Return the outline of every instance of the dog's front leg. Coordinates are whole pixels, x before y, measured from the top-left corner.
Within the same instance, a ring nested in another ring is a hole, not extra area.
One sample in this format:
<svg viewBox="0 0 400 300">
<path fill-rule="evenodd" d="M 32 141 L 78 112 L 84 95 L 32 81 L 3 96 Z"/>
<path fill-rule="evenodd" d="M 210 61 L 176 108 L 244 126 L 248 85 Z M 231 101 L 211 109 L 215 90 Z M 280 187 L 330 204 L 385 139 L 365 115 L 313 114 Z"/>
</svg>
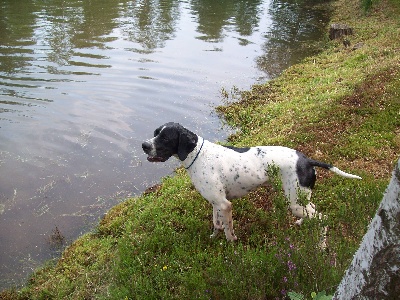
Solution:
<svg viewBox="0 0 400 300">
<path fill-rule="evenodd" d="M 224 228 L 225 235 L 227 240 L 232 241 L 238 240 L 234 233 L 233 227 L 232 214 L 232 206 L 231 202 L 227 200 L 224 192 L 223 188 L 218 189 L 215 185 L 213 189 L 200 189 L 200 192 L 203 196 L 206 199 L 212 204 L 213 208 L 213 217 L 214 231 L 211 236 L 212 238 L 218 236 L 219 232 Z"/>
<path fill-rule="evenodd" d="M 222 203 L 221 203 L 217 212 L 221 214 L 221 218 L 223 223 L 225 235 L 226 235 L 226 239 L 230 241 L 234 241 L 238 239 L 237 238 L 234 233 L 233 227 L 232 212 L 232 204 L 228 200 L 224 199 Z"/>
<path fill-rule="evenodd" d="M 213 234 L 209 237 L 212 238 L 216 238 L 220 233 L 223 229 L 223 225 L 221 219 L 221 215 L 218 210 L 218 208 L 214 203 L 213 206 L 213 221 L 214 229 Z"/>
</svg>

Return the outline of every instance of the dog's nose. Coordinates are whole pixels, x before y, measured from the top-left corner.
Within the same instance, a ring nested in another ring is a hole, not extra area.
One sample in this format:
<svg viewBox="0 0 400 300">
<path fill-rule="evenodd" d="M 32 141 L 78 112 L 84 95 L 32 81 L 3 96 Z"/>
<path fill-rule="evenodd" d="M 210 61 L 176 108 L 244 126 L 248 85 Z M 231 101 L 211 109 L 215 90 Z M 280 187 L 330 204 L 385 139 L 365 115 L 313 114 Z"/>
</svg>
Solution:
<svg viewBox="0 0 400 300">
<path fill-rule="evenodd" d="M 148 142 L 143 142 L 142 144 L 142 148 L 145 153 L 149 153 L 150 152 L 152 147 L 150 143 Z"/>
</svg>

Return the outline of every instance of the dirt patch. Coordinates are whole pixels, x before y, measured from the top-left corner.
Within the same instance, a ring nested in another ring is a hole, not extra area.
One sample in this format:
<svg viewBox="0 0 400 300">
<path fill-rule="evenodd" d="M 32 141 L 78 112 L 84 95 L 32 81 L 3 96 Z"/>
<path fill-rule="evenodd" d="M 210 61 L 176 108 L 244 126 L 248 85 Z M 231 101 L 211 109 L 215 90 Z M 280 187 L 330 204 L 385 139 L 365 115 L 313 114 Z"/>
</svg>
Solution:
<svg viewBox="0 0 400 300">
<path fill-rule="evenodd" d="M 396 68 L 391 68 L 369 76 L 366 80 L 355 89 L 352 95 L 344 98 L 340 103 L 341 105 L 345 106 L 348 110 L 356 112 L 360 109 L 367 108 L 378 109 L 382 110 L 386 108 L 387 88 L 387 84 L 393 81 L 396 76 L 399 72 L 399 70 L 396 66 Z"/>
<path fill-rule="evenodd" d="M 276 198 L 277 191 L 275 191 L 272 186 L 267 186 L 269 187 L 258 189 L 252 192 L 251 192 L 249 196 L 252 202 L 257 209 L 262 209 L 265 211 L 272 211 L 273 207 L 273 201 L 275 196 Z"/>
<path fill-rule="evenodd" d="M 159 193 L 162 187 L 162 184 L 156 184 L 152 186 L 147 188 L 144 192 L 144 193 L 142 194 L 147 195 L 154 193 L 157 195 L 159 195 Z"/>
</svg>

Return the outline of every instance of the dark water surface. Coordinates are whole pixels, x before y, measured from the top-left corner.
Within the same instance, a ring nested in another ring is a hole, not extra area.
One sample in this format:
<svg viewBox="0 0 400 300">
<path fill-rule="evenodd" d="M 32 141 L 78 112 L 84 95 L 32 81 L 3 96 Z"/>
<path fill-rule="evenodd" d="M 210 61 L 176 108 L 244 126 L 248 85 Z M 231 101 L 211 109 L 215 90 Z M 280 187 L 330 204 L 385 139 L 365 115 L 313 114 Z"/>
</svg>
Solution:
<svg viewBox="0 0 400 300">
<path fill-rule="evenodd" d="M 274 0 L 141 0 L 133 1 L 119 0 L 85 1 L 64 0 L 30 1 L 0 0 L 0 288 L 21 283 L 33 269 L 57 254 L 60 247 L 93 227 L 107 210 L 128 196 L 139 194 L 147 187 L 172 172 L 178 163 L 172 159 L 165 164 L 150 164 L 141 150 L 141 142 L 149 137 L 155 128 L 167 121 L 177 121 L 210 140 L 222 140 L 228 136 L 212 107 L 221 103 L 220 90 L 235 87 L 246 89 L 252 84 L 268 80 L 315 50 L 308 43 L 322 38 L 329 15 L 325 1 Z"/>
</svg>

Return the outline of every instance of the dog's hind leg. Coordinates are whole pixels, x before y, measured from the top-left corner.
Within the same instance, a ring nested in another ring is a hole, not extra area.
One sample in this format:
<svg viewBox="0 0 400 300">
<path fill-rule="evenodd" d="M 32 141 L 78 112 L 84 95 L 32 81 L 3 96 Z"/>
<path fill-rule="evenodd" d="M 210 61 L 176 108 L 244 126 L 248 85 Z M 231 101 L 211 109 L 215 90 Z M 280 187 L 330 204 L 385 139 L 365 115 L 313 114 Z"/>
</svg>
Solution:
<svg viewBox="0 0 400 300">
<path fill-rule="evenodd" d="M 293 215 L 300 219 L 295 223 L 299 225 L 302 223 L 302 219 L 305 217 L 313 218 L 316 214 L 315 205 L 309 201 L 310 201 L 312 192 L 310 188 L 304 187 L 300 187 L 298 183 L 294 179 L 294 181 L 283 183 L 283 187 L 284 191 L 286 197 L 289 202 L 289 207 Z M 304 202 L 309 202 L 306 206 L 299 204 L 299 198 L 303 198 Z"/>
<path fill-rule="evenodd" d="M 288 186 L 283 186 L 285 194 L 289 202 L 289 207 L 293 215 L 300 219 L 295 223 L 300 226 L 305 217 L 312 218 L 317 217 L 322 220 L 322 215 L 316 211 L 315 206 L 311 201 L 310 203 L 312 192 L 311 188 L 307 187 L 301 187 L 297 182 L 293 182 Z M 299 204 L 300 201 L 304 203 L 309 203 L 304 206 L 304 205 Z"/>
<path fill-rule="evenodd" d="M 301 225 L 305 217 L 312 218 L 317 217 L 319 220 L 326 219 L 326 216 L 322 215 L 323 214 L 317 212 L 314 204 L 310 201 L 312 192 L 310 188 L 304 187 L 299 187 L 296 189 L 293 188 L 289 190 L 287 194 L 285 189 L 285 194 L 289 196 L 287 196 L 290 202 L 289 207 L 294 215 L 300 219 L 295 222 L 296 225 Z M 327 235 L 328 227 L 324 225 L 321 229 L 321 234 L 319 244 L 319 249 L 326 249 L 327 245 Z M 309 203 L 304 206 L 298 204 L 299 198 L 303 198 L 301 197 L 305 197 L 305 201 Z"/>
</svg>

